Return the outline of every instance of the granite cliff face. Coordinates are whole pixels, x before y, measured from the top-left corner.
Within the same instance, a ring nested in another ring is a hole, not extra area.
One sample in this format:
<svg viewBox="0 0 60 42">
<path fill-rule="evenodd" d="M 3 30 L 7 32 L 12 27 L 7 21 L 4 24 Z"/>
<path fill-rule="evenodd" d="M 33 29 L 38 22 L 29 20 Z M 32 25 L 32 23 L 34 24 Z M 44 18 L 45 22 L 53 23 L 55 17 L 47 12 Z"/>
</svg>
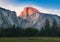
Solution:
<svg viewBox="0 0 60 42">
<path fill-rule="evenodd" d="M 56 20 L 58 25 L 60 25 L 60 16 L 50 14 L 44 13 L 39 12 L 37 9 L 30 7 L 28 7 L 24 8 L 23 12 L 20 14 L 21 15 L 17 17 L 16 12 L 8 10 L 9 9 L 5 9 L 0 7 L 0 29 L 1 27 L 5 28 L 9 28 L 14 26 L 17 27 L 24 27 L 22 28 L 33 27 L 39 29 L 44 26 L 45 26 L 45 22 L 47 18 L 48 19 L 50 24 L 50 26 L 51 26 L 54 19 Z"/>
<path fill-rule="evenodd" d="M 17 19 L 16 12 L 8 10 L 9 9 L 5 9 L 0 7 L 0 27 L 6 28 L 11 27 L 14 25 L 17 26 L 18 24 L 17 23 Z"/>
<path fill-rule="evenodd" d="M 47 13 L 41 13 L 41 12 L 39 12 L 37 9 L 31 7 L 26 7 L 26 8 L 24 8 L 24 10 L 23 10 L 22 14 L 19 16 L 20 17 L 25 20 L 25 22 L 22 23 L 21 21 L 22 25 L 21 25 L 22 27 L 27 28 L 27 27 L 33 27 L 38 29 L 42 27 L 45 25 L 45 22 L 47 18 L 49 21 L 50 22 L 50 26 L 51 26 L 54 19 L 56 20 L 58 25 L 60 25 L 60 17 L 56 15 L 48 14 Z M 29 10 L 31 10 L 29 11 Z M 26 21 L 28 21 L 26 22 Z"/>
</svg>

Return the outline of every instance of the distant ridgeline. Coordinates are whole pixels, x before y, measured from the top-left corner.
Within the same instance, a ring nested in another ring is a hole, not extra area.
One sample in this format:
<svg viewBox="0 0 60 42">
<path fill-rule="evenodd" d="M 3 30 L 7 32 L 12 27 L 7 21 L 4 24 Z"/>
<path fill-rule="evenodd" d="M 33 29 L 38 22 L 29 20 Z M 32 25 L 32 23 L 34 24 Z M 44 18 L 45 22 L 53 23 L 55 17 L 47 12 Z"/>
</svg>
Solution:
<svg viewBox="0 0 60 42">
<path fill-rule="evenodd" d="M 19 16 L 16 15 L 16 12 L 8 10 L 9 9 L 5 9 L 0 7 L 0 37 L 35 37 L 46 36 L 46 37 L 50 36 L 59 37 L 60 35 L 60 16 L 50 14 L 44 13 L 42 13 L 35 9 L 36 8 L 29 7 L 24 8 L 24 9 L 21 15 Z M 27 9 L 28 8 L 28 11 Z M 30 12 L 31 12 L 31 13 L 30 14 Z M 25 15 L 25 13 L 26 13 L 26 14 Z"/>
</svg>

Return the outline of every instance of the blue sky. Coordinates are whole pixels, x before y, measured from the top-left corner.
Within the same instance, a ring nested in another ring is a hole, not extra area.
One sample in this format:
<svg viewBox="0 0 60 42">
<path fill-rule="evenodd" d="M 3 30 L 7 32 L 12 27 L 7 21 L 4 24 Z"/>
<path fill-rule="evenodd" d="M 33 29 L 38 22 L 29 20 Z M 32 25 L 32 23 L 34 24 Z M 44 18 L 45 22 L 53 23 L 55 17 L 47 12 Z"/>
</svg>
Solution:
<svg viewBox="0 0 60 42">
<path fill-rule="evenodd" d="M 21 12 L 22 9 L 23 11 L 22 7 L 23 8 L 26 6 L 31 6 L 32 8 L 32 6 L 37 8 L 38 10 L 41 9 L 39 10 L 43 12 L 47 12 L 50 11 L 48 12 L 53 13 L 57 15 L 60 15 L 60 0 L 1 0 L 0 2 L 0 6 L 6 8 L 14 10 L 17 9 L 16 10 L 20 11 L 18 10 L 19 8 Z M 15 12 L 19 13 L 17 11 Z M 15 8 L 15 9 L 14 9 L 14 8 Z"/>
<path fill-rule="evenodd" d="M 55 8 L 60 9 L 60 0 L 10 0 L 9 3 L 10 3 L 17 6 L 22 5 L 32 5 L 41 6 L 47 8 Z"/>
</svg>

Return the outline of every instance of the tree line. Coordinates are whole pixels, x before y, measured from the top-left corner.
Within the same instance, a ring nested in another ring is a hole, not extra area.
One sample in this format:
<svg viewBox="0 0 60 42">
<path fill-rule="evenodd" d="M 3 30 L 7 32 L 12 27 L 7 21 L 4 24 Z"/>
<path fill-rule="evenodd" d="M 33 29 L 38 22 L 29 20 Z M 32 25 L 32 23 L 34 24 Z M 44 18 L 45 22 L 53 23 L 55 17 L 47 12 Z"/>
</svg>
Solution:
<svg viewBox="0 0 60 42">
<path fill-rule="evenodd" d="M 60 28 L 59 28 L 55 19 L 54 19 L 51 27 L 48 19 L 46 19 L 45 24 L 45 26 L 41 28 L 39 29 L 41 30 L 36 29 L 32 27 L 25 28 L 25 29 L 21 27 L 16 27 L 15 29 L 15 26 L 8 28 L 2 28 L 1 26 L 0 31 L 0 37 L 35 37 L 46 36 L 44 37 L 48 36 L 51 37 L 49 36 L 54 37 L 59 37 L 60 35 Z"/>
</svg>

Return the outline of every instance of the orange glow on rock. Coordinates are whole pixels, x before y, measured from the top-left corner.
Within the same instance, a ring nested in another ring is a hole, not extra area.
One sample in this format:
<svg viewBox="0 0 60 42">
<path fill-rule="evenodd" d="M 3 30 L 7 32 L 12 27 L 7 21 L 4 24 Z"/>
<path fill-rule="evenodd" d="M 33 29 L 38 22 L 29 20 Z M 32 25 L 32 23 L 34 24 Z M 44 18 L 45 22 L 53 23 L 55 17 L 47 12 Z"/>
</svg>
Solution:
<svg viewBox="0 0 60 42">
<path fill-rule="evenodd" d="M 22 17 L 27 15 L 28 13 L 29 16 L 37 12 L 40 12 L 34 8 L 30 7 L 25 7 L 23 11 L 24 12 L 21 12 L 20 16 Z"/>
</svg>

